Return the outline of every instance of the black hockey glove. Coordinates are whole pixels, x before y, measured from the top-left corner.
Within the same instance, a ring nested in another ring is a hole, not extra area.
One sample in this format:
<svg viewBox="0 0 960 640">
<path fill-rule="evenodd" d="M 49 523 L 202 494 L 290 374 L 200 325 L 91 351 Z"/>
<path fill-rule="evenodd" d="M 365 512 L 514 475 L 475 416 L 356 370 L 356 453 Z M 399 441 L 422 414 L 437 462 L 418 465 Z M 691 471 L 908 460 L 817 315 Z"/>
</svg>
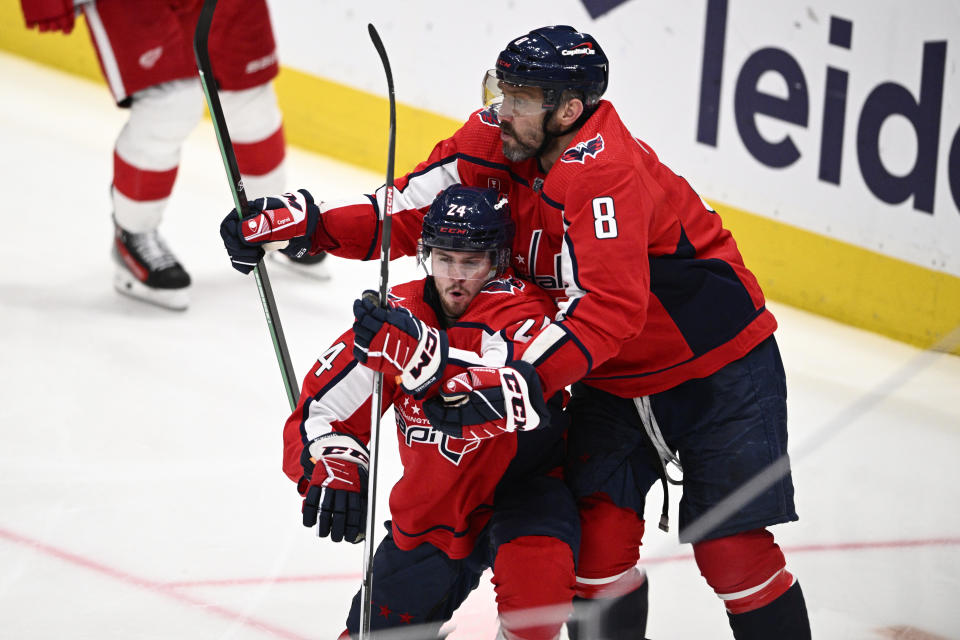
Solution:
<svg viewBox="0 0 960 640">
<path fill-rule="evenodd" d="M 367 500 L 368 454 L 366 447 L 351 435 L 340 433 L 329 433 L 314 440 L 308 449 L 315 466 L 308 484 L 305 480 L 301 493 L 304 497 L 302 507 L 303 525 L 308 528 L 318 525 L 318 537 L 329 537 L 335 542 L 346 540 L 352 543 L 361 542 L 365 536 Z"/>
<path fill-rule="evenodd" d="M 268 249 L 276 248 L 290 257 L 299 258 L 306 254 L 310 247 L 311 237 L 317 226 L 321 212 L 307 189 L 302 189 L 294 193 L 286 193 L 280 196 L 259 198 L 250 202 L 250 215 L 240 220 L 235 208 L 224 218 L 220 226 L 220 234 L 233 267 L 244 274 L 250 273 L 264 255 L 264 246 Z"/>
<path fill-rule="evenodd" d="M 453 377 L 443 383 L 439 395 L 423 402 L 424 412 L 433 427 L 450 436 L 465 439 L 484 439 L 515 431 L 533 430 L 549 419 L 549 412 L 545 402 L 539 377 L 532 365 L 523 361 L 515 361 L 499 368 L 470 367 L 466 372 Z"/>
</svg>

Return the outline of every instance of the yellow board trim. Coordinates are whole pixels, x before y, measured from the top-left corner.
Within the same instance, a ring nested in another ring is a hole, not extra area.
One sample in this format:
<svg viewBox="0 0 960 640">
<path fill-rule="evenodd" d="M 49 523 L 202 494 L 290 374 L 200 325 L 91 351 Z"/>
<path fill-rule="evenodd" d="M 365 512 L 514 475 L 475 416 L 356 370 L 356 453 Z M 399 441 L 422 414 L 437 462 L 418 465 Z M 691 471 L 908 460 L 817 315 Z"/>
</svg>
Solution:
<svg viewBox="0 0 960 640">
<path fill-rule="evenodd" d="M 734 233 L 743 256 L 769 298 L 925 348 L 937 347 L 960 355 L 960 345 L 942 346 L 943 339 L 960 325 L 960 278 L 925 268 L 729 206 L 716 205 L 726 227 Z M 378 172 L 385 171 L 389 105 L 385 98 L 283 66 L 274 86 L 283 112 L 286 137 L 290 144 Z M 71 35 L 43 34 L 25 29 L 18 2 L 9 1 L 0 4 L 0 48 L 104 84 L 82 16 Z M 407 172 L 428 155 L 434 144 L 452 134 L 462 122 L 411 106 L 397 104 L 397 175 Z"/>
<path fill-rule="evenodd" d="M 711 201 L 721 216 L 725 227 L 732 232 L 748 266 L 757 277 L 766 297 L 925 348 L 933 347 L 960 355 L 960 344 L 942 344 L 960 325 L 960 278 L 925 268 L 729 206 Z"/>
<path fill-rule="evenodd" d="M 282 67 L 274 86 L 283 115 L 286 140 L 292 145 L 385 174 L 389 125 L 389 105 L 385 98 L 327 80 L 287 67 Z M 44 33 L 26 29 L 19 3 L 8 0 L 0 5 L 0 49 L 105 84 L 84 18 L 79 16 L 72 34 Z M 462 122 L 417 108 L 397 103 L 396 175 L 405 174 L 427 156 L 436 142 L 452 135 Z"/>
<path fill-rule="evenodd" d="M 299 147 L 385 174 L 389 127 L 389 104 L 387 99 L 283 66 L 274 84 L 284 119 L 285 134 L 288 142 Z M 396 175 L 404 175 L 427 157 L 435 144 L 453 134 L 462 122 L 397 102 L 396 106 L 397 132 L 395 168 Z"/>
<path fill-rule="evenodd" d="M 98 61 L 92 45 L 86 23 L 82 16 L 78 17 L 74 30 L 68 36 L 61 33 L 40 33 L 35 29 L 27 29 L 18 0 L 1 0 L 0 5 L 0 49 L 4 50 L 103 84 L 106 84 L 100 72 Z"/>
</svg>

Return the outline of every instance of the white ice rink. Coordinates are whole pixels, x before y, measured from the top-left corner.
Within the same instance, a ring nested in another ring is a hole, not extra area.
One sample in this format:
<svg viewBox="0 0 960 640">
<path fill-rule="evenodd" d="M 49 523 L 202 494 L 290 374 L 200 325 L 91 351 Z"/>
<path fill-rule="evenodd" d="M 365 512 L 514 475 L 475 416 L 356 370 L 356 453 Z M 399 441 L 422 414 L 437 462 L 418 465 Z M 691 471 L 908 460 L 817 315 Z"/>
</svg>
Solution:
<svg viewBox="0 0 960 640">
<path fill-rule="evenodd" d="M 113 141 L 125 119 L 105 88 L 0 53 L 0 185 L 4 199 L 0 246 L 0 638 L 201 638 L 205 639 L 336 638 L 361 569 L 361 547 L 320 541 L 299 524 L 300 498 L 281 470 L 281 428 L 288 409 L 253 279 L 233 272 L 220 243 L 217 225 L 232 205 L 210 124 L 205 121 L 187 142 L 177 185 L 161 230 L 194 279 L 192 307 L 185 313 L 169 312 L 121 297 L 112 290 L 110 186 Z M 960 357 L 932 354 L 772 302 L 788 377 L 791 445 L 800 522 L 773 528 L 804 588 L 815 639 L 960 638 Z M 377 265 L 329 259 L 332 281 L 320 284 L 274 268 L 270 273 L 298 375 L 350 323 L 352 298 L 377 284 Z M 642 556 L 651 578 L 650 638 L 730 638 L 722 606 L 699 575 L 688 547 L 650 526 Z M 383 177 L 291 150 L 290 187 L 307 186 L 321 198 L 351 195 L 380 185 Z M 496 628 L 492 589 L 485 581 L 460 612 L 453 640 L 493 639 Z M 398 473 L 392 430 L 385 428 L 382 462 L 384 494 Z M 390 268 L 394 283 L 415 276 L 413 265 L 400 260 Z M 660 493 L 653 489 L 650 509 L 659 509 Z"/>
</svg>

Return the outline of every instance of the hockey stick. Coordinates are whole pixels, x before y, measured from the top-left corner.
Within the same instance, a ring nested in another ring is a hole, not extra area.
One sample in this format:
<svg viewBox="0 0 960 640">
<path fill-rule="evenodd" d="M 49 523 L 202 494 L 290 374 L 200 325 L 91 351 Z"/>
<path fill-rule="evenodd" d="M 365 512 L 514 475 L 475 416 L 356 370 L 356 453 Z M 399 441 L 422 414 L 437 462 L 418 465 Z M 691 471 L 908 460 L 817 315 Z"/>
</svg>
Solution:
<svg viewBox="0 0 960 640">
<path fill-rule="evenodd" d="M 205 0 L 199 18 L 194 37 L 194 49 L 200 80 L 213 123 L 236 210 L 241 220 L 249 214 L 249 207 L 242 180 L 224 116 L 211 66 L 207 44 L 217 0 Z M 291 410 L 296 407 L 299 395 L 299 387 L 288 351 L 272 289 L 263 259 L 253 269 L 264 313 L 270 333 Z"/>
<path fill-rule="evenodd" d="M 367 640 L 370 634 L 372 601 L 372 566 L 375 550 L 374 539 L 377 486 L 377 465 L 378 459 L 380 416 L 383 393 L 383 372 L 376 372 L 374 380 L 373 401 L 371 405 L 371 432 L 369 444 L 369 455 L 368 491 L 360 608 L 360 640 Z M 379 287 L 379 306 L 386 309 L 393 198 L 396 120 L 394 89 L 391 67 L 383 44 L 374 26 L 368 23 L 369 35 L 381 59 L 387 79 L 389 106 L 389 132 L 385 198 L 381 239 L 381 253 Z"/>
</svg>

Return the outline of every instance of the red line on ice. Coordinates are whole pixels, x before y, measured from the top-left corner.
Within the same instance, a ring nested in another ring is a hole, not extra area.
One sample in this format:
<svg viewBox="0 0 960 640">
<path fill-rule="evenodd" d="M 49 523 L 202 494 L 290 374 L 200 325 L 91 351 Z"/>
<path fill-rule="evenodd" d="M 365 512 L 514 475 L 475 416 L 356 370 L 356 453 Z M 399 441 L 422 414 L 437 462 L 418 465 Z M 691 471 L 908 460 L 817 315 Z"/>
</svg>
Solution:
<svg viewBox="0 0 960 640">
<path fill-rule="evenodd" d="M 783 548 L 786 554 L 796 553 L 883 549 L 931 546 L 960 546 L 960 537 L 954 538 L 941 538 L 864 542 L 800 545 Z M 168 585 L 179 587 L 208 586 L 231 586 L 244 584 L 300 582 L 344 581 L 358 580 L 362 577 L 360 573 L 326 574 L 268 578 L 255 578 L 176 582 Z M 688 553 L 669 556 L 642 559 L 638 566 L 693 560 L 693 555 Z"/>
<path fill-rule="evenodd" d="M 913 547 L 936 546 L 955 546 L 960 545 L 960 537 L 937 538 L 906 540 L 874 541 L 839 543 L 815 544 L 788 546 L 782 547 L 785 554 L 816 552 L 847 551 L 847 550 L 862 551 L 878 549 L 893 549 Z M 678 555 L 641 559 L 640 565 L 661 564 L 694 559 L 692 554 L 680 554 Z"/>
<path fill-rule="evenodd" d="M 361 573 L 325 574 L 281 577 L 260 577 L 170 582 L 153 581 L 137 577 L 75 554 L 1 528 L 0 537 L 32 548 L 45 554 L 130 584 L 192 605 L 199 604 L 207 610 L 222 616 L 269 632 L 280 637 L 302 640 L 302 636 L 222 607 L 182 593 L 178 589 L 188 587 L 223 587 L 270 583 L 323 582 L 360 580 Z M 938 538 L 798 545 L 784 548 L 785 554 L 817 552 L 846 551 L 865 551 L 879 549 L 895 549 L 915 547 L 960 546 L 960 537 L 942 537 Z M 639 566 L 693 560 L 693 554 L 678 554 L 677 555 L 642 559 Z"/>
<path fill-rule="evenodd" d="M 250 617 L 244 614 L 177 591 L 170 585 L 136 576 L 84 557 L 0 527 L 0 537 L 14 543 L 28 547 L 40 553 L 113 579 L 191 606 L 200 607 L 205 611 L 244 625 L 255 628 L 279 637 L 294 640 L 306 640 L 306 638 L 296 633 Z"/>
<path fill-rule="evenodd" d="M 267 583 L 287 583 L 333 581 L 350 581 L 359 580 L 362 575 L 358 572 L 353 573 L 331 574 L 296 576 L 280 576 L 268 578 L 257 577 L 245 578 L 201 580 L 191 581 L 168 582 L 164 585 L 174 588 L 187 587 L 221 586 L 225 587 Z"/>
</svg>

